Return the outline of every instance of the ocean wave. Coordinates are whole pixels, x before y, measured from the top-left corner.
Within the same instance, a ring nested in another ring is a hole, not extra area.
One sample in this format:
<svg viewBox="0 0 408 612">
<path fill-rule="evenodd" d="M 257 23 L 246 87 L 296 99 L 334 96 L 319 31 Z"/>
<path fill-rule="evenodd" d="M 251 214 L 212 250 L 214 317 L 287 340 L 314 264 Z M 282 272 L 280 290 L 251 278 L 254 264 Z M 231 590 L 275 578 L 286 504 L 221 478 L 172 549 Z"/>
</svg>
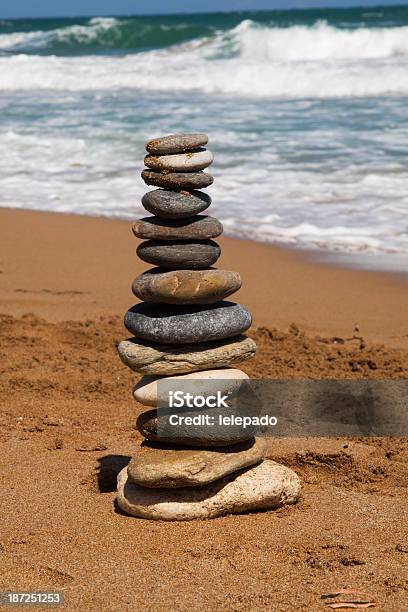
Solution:
<svg viewBox="0 0 408 612">
<path fill-rule="evenodd" d="M 265 27 L 246 19 L 234 28 L 157 49 L 117 56 L 86 55 L 79 57 L 64 57 L 53 55 L 8 54 L 0 57 L 0 87 L 5 91 L 44 89 L 60 91 L 91 91 L 118 88 L 163 92 L 188 91 L 244 97 L 299 98 L 369 97 L 387 95 L 408 95 L 408 26 L 389 28 L 358 28 L 349 31 L 337 29 L 322 21 L 312 26 L 295 26 L 284 28 Z M 0 36 L 0 48 L 10 51 L 10 44 L 16 49 L 29 36 L 31 47 L 45 45 L 45 37 L 67 41 L 73 39 L 90 43 L 108 32 L 110 37 L 118 26 L 123 27 L 123 22 L 115 19 L 94 18 L 86 26 L 76 25 L 46 32 L 14 33 Z M 183 23 L 177 23 L 178 32 L 184 33 Z"/>
<path fill-rule="evenodd" d="M 14 53 L 35 51 L 37 50 L 51 48 L 60 44 L 66 43 L 71 46 L 76 44 L 80 45 L 92 43 L 102 37 L 105 32 L 114 30 L 118 23 L 116 19 L 112 18 L 94 18 L 89 21 L 88 25 L 75 25 L 49 30 L 37 30 L 25 32 L 15 32 L 0 35 L 0 49 Z"/>
<path fill-rule="evenodd" d="M 248 19 L 241 21 L 237 26 L 227 29 L 191 22 L 162 23 L 157 20 L 103 18 L 95 17 L 82 24 L 74 24 L 52 29 L 0 33 L 0 49 L 9 53 L 39 53 L 48 55 L 81 54 L 116 50 L 127 51 L 138 51 L 171 48 L 171 52 L 183 54 L 194 48 L 201 48 L 206 59 L 239 57 L 244 60 L 275 62 L 297 62 L 348 59 L 352 60 L 386 58 L 408 55 L 408 26 L 392 27 L 360 27 L 351 29 L 335 27 L 321 20 L 312 25 L 296 25 L 281 27 L 271 24 L 267 25 Z"/>
<path fill-rule="evenodd" d="M 396 56 L 408 56 L 408 26 L 389 28 L 359 28 L 351 30 L 341 29 L 328 25 L 326 21 L 319 21 L 311 27 L 298 25 L 286 28 L 264 27 L 250 20 L 244 20 L 234 29 L 220 36 L 221 41 L 214 41 L 216 46 L 229 41 L 235 52 L 240 58 L 261 61 L 281 61 L 298 62 L 346 59 L 354 60 L 365 59 L 388 58 Z"/>
<path fill-rule="evenodd" d="M 10 53 L 32 53 L 40 52 L 47 55 L 86 54 L 91 52 L 132 51 L 165 47 L 180 44 L 188 40 L 203 36 L 211 32 L 212 28 L 186 23 L 176 23 L 168 25 L 156 21 L 94 17 L 82 24 L 65 25 L 58 28 L 30 31 L 21 31 L 0 34 L 0 49 Z"/>
</svg>

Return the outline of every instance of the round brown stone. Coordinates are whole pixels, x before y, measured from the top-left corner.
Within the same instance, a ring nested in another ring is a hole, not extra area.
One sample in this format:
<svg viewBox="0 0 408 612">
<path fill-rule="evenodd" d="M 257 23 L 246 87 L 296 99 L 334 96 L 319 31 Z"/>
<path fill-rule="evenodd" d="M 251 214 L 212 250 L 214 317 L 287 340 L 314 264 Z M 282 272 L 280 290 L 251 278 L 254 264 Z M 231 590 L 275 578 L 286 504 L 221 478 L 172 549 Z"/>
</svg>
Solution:
<svg viewBox="0 0 408 612">
<path fill-rule="evenodd" d="M 193 133 L 187 134 L 174 134 L 150 140 L 146 143 L 145 147 L 148 152 L 154 155 L 160 155 L 180 153 L 196 149 L 205 146 L 208 142 L 208 136 L 203 133 Z"/>
<path fill-rule="evenodd" d="M 228 447 L 223 447 L 212 450 L 179 447 L 157 443 L 144 441 L 128 465 L 128 474 L 129 480 L 141 486 L 152 488 L 178 488 L 188 486 L 201 486 L 255 464 L 262 460 L 266 449 L 265 439 L 259 438 Z"/>
<path fill-rule="evenodd" d="M 180 219 L 176 220 L 168 219 L 164 219 L 155 216 L 151 217 L 146 217 L 136 221 L 133 225 L 133 232 L 136 237 L 142 239 L 175 240 L 203 240 L 219 236 L 223 230 L 222 224 L 214 217 L 203 215 L 199 215 L 186 219 Z"/>
<path fill-rule="evenodd" d="M 141 300 L 153 303 L 182 304 L 210 304 L 224 299 L 239 290 L 241 286 L 241 278 L 238 272 L 214 269 L 204 270 L 179 270 L 169 271 L 159 268 L 154 268 L 147 271 L 135 279 L 132 286 L 133 293 Z"/>
</svg>

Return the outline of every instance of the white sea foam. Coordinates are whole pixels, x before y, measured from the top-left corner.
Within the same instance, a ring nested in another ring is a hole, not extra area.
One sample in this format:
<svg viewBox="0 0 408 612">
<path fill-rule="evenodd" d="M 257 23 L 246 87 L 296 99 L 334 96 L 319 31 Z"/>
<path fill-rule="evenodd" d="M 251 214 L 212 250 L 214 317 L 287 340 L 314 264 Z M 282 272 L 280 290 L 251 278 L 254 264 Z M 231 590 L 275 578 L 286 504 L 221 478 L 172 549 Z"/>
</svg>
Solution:
<svg viewBox="0 0 408 612">
<path fill-rule="evenodd" d="M 358 28 L 353 30 L 339 29 L 329 26 L 326 22 L 321 21 L 310 27 L 302 26 L 294 26 L 286 28 L 273 28 L 260 26 L 249 20 L 246 20 L 223 37 L 229 39 L 242 59 L 265 61 L 300 61 L 298 62 L 345 59 L 354 60 L 388 58 L 396 56 L 408 56 L 408 27 L 382 28 Z"/>
<path fill-rule="evenodd" d="M 348 134 L 340 125 L 330 133 L 322 127 L 309 134 L 294 131 L 277 133 L 274 138 L 253 130 L 259 120 L 254 107 L 241 109 L 225 108 L 225 116 L 220 120 L 220 107 L 209 107 L 207 125 L 216 159 L 213 170 L 216 180 L 210 191 L 213 198 L 212 212 L 222 220 L 227 234 L 259 240 L 283 242 L 295 246 L 323 248 L 358 253 L 399 253 L 408 255 L 408 237 L 406 217 L 408 171 L 401 162 L 385 157 L 382 148 L 375 150 L 376 134 L 363 130 L 353 152 L 348 150 Z M 147 107 L 137 106 L 134 112 L 140 119 L 135 130 L 120 114 L 112 113 L 110 121 L 92 126 L 91 108 L 86 111 L 86 98 L 81 102 L 68 96 L 58 100 L 60 104 L 83 109 L 80 115 L 66 111 L 64 117 L 65 129 L 61 129 L 61 115 L 52 117 L 33 133 L 10 131 L 0 136 L 0 171 L 3 176 L 0 205 L 126 218 L 130 219 L 147 214 L 139 203 L 146 187 L 138 177 L 143 156 L 143 144 L 148 135 L 142 120 Z M 282 107 L 266 109 L 264 113 L 273 112 L 272 122 L 280 117 L 282 129 L 296 110 L 291 102 Z M 167 132 L 169 124 L 159 98 L 152 104 L 157 110 L 154 121 L 158 133 Z M 171 122 L 189 123 L 191 109 L 184 109 L 175 101 L 179 116 L 173 116 Z M 248 131 L 238 133 L 222 123 L 234 111 L 233 122 L 246 126 Z M 383 143 L 384 148 L 405 138 L 405 131 L 402 125 L 400 131 Z M 115 99 L 100 101 L 96 113 L 119 101 Z M 315 124 L 318 111 L 308 108 L 310 125 Z M 133 99 L 119 99 L 122 108 L 128 109 Z M 328 116 L 322 116 L 323 125 Z"/>
</svg>

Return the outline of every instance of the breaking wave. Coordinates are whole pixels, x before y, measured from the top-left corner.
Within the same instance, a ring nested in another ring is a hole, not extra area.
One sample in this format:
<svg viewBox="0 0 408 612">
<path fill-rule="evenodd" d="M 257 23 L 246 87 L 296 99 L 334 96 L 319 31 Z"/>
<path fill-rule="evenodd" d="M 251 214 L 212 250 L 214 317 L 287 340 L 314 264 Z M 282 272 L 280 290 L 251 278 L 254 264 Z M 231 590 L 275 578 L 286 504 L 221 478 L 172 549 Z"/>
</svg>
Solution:
<svg viewBox="0 0 408 612">
<path fill-rule="evenodd" d="M 13 22 L 0 22 L 0 49 L 9 53 L 49 54 L 85 54 L 91 52 L 115 50 L 128 51 L 142 51 L 179 46 L 171 52 L 184 53 L 192 47 L 202 49 L 205 57 L 227 58 L 234 57 L 255 61 L 318 61 L 322 60 L 386 58 L 398 56 L 408 56 L 408 26 L 392 27 L 360 27 L 349 29 L 335 27 L 319 20 L 311 26 L 297 25 L 282 27 L 273 24 L 267 25 L 248 19 L 241 21 L 237 26 L 227 29 L 218 28 L 214 26 L 180 20 L 174 23 L 162 23 L 156 20 L 104 18 L 98 17 L 83 22 L 52 28 L 57 22 L 45 22 L 48 28 L 8 32 Z"/>
<path fill-rule="evenodd" d="M 337 29 L 322 21 L 310 26 L 293 26 L 285 28 L 266 27 L 246 19 L 234 28 L 158 49 L 107 57 L 96 54 L 77 57 L 46 56 L 17 53 L 0 58 L 0 83 L 3 90 L 53 89 L 59 91 L 109 90 L 113 88 L 126 88 L 151 91 L 198 91 L 203 93 L 258 97 L 307 98 L 358 97 L 408 94 L 408 27 Z M 65 42 L 70 39 L 91 41 L 93 36 L 99 40 L 118 27 L 116 19 L 92 19 L 88 25 L 44 32 L 17 33 L 0 36 L 0 48 L 5 49 L 5 39 L 16 48 L 29 38 L 31 45 L 44 44 L 44 37 L 65 37 Z"/>
<path fill-rule="evenodd" d="M 11 53 L 20 53 L 56 55 L 81 55 L 89 53 L 105 53 L 115 51 L 123 52 L 159 48 L 180 44 L 186 41 L 208 35 L 213 28 L 185 23 L 166 24 L 150 20 L 106 18 L 97 17 L 82 22 L 55 28 L 56 22 L 44 21 L 45 29 L 39 29 L 28 31 L 16 31 L 8 33 L 6 25 L 2 29 L 0 24 L 0 51 Z"/>
</svg>

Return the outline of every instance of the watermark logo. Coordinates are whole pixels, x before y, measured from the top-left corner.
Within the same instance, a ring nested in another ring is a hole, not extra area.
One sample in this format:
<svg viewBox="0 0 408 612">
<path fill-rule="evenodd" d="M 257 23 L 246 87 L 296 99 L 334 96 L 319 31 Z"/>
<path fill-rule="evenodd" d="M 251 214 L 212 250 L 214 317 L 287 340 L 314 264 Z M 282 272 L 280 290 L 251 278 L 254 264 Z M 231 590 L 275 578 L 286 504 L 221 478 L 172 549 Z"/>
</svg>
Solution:
<svg viewBox="0 0 408 612">
<path fill-rule="evenodd" d="M 404 436 L 408 436 L 408 380 L 247 380 L 241 381 L 192 379 L 184 380 L 168 378 L 158 380 L 157 434 L 165 439 L 181 438 L 184 442 L 210 439 L 221 443 L 234 442 L 246 439 L 252 435 L 276 437 Z"/>
</svg>

